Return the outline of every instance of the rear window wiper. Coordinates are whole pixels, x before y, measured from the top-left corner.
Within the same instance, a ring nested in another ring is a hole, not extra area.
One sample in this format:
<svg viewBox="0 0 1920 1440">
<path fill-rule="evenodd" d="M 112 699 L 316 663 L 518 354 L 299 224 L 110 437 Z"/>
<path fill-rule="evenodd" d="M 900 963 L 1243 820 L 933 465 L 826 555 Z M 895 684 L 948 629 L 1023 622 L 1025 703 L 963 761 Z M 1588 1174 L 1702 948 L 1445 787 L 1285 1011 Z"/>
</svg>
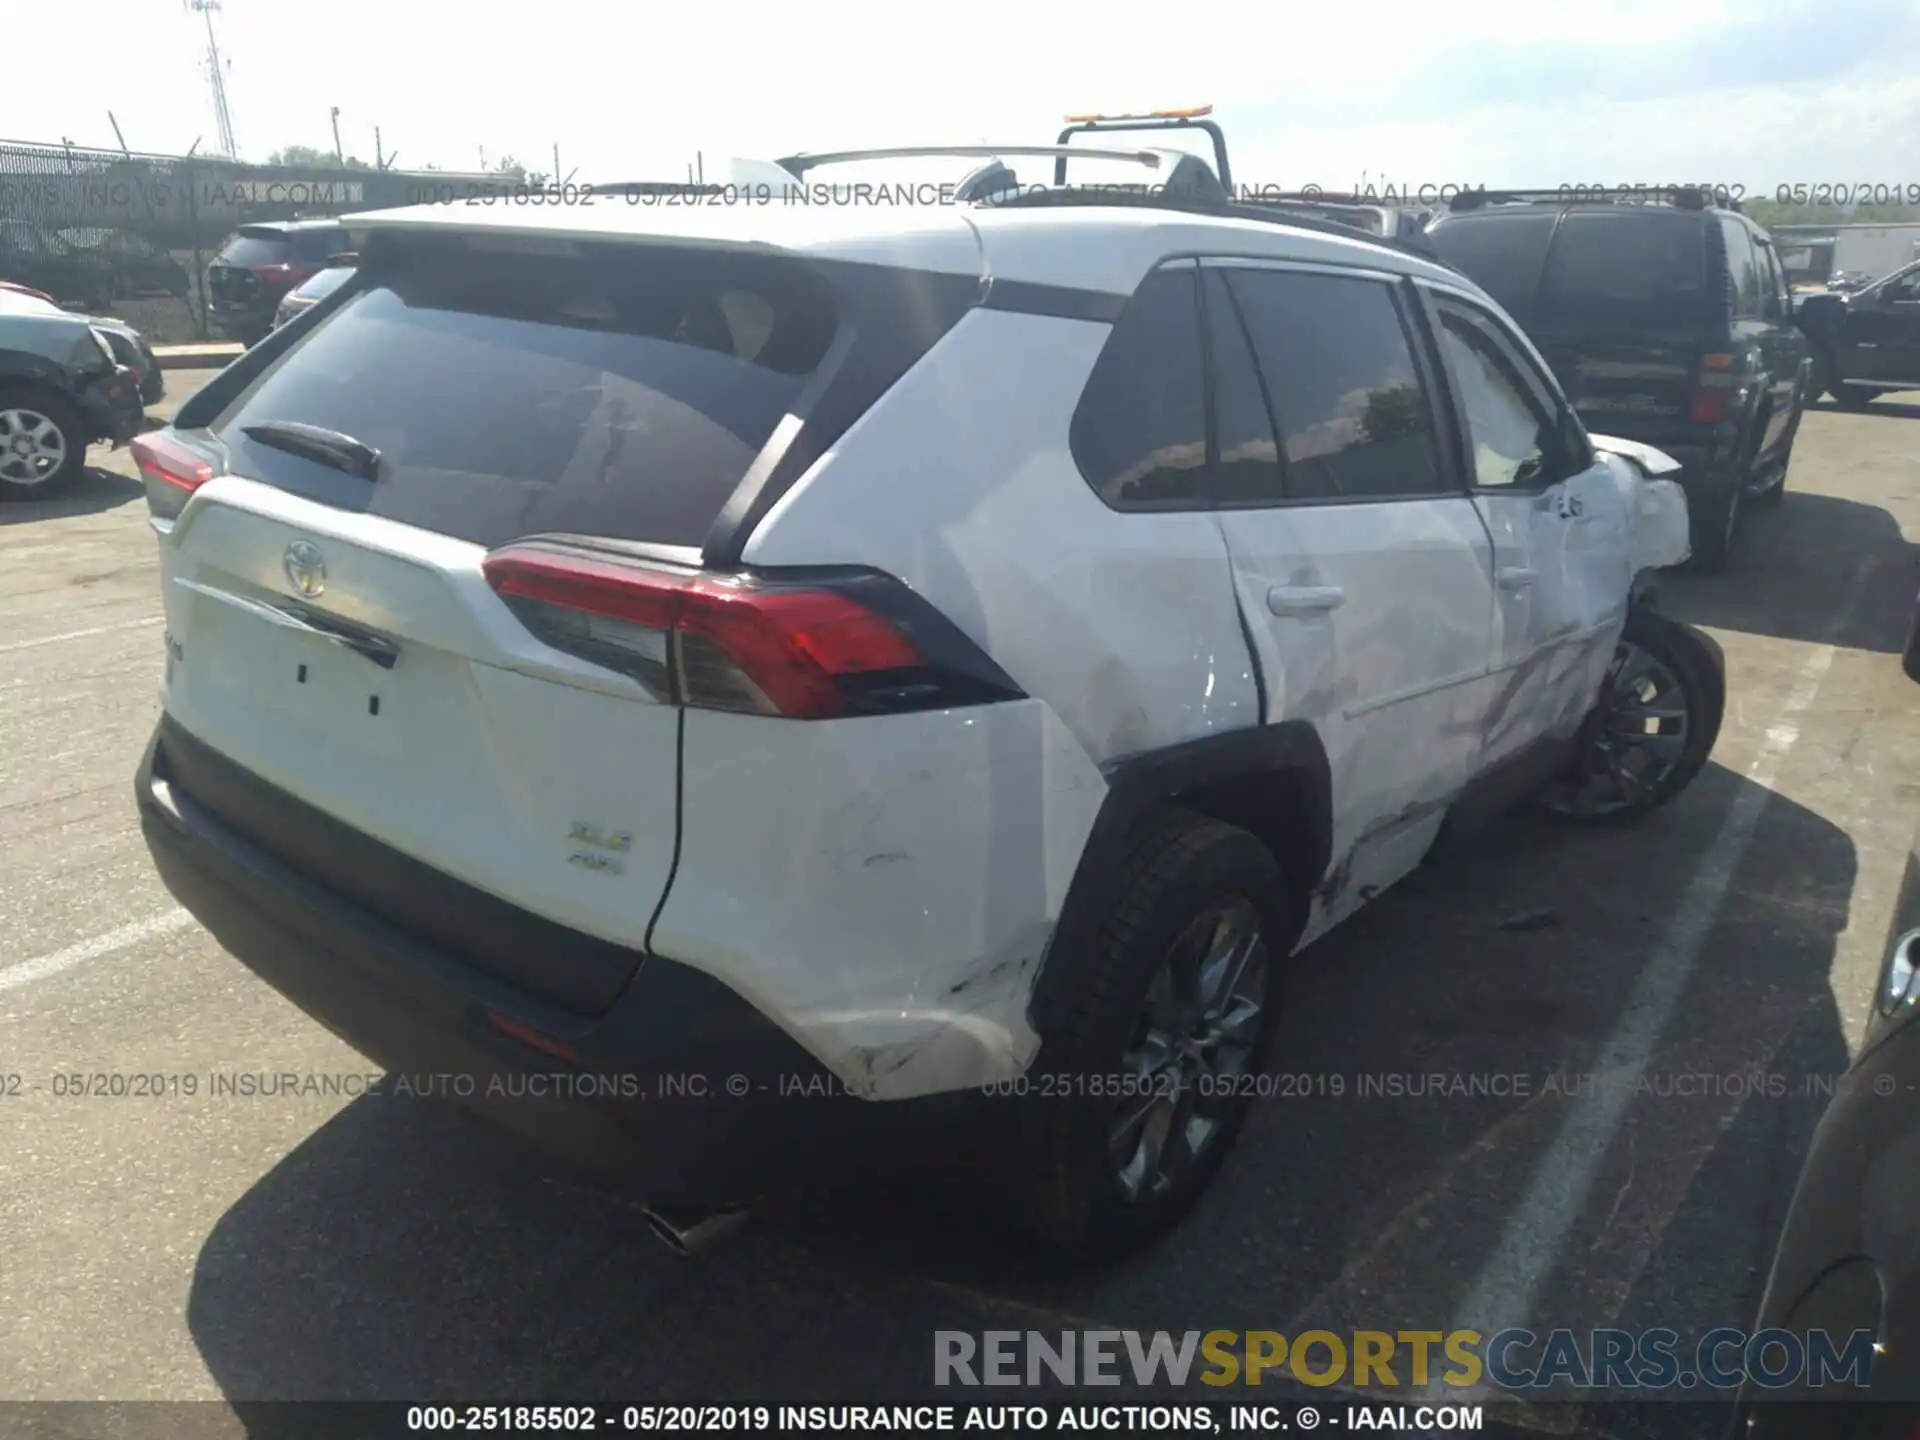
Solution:
<svg viewBox="0 0 1920 1440">
<path fill-rule="evenodd" d="M 242 427 L 242 433 L 258 443 L 285 451 L 370 481 L 378 480 L 382 452 L 355 437 L 325 428 L 296 422 L 271 421 Z"/>
</svg>

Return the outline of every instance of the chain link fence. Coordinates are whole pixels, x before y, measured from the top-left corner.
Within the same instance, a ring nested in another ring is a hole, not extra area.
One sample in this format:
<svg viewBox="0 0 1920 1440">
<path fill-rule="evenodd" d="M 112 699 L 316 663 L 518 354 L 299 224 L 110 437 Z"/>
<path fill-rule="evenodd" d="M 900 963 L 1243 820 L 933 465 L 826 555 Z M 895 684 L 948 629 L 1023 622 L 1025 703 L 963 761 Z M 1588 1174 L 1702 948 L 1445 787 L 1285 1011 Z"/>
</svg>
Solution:
<svg viewBox="0 0 1920 1440">
<path fill-rule="evenodd" d="M 203 157 L 164 156 L 0 140 L 0 278 L 51 294 L 63 304 L 127 320 L 157 344 L 187 342 L 207 337 L 204 279 L 208 263 L 238 226 L 254 222 L 328 217 L 419 202 L 437 195 L 452 177 L 444 173 L 261 166 Z"/>
</svg>

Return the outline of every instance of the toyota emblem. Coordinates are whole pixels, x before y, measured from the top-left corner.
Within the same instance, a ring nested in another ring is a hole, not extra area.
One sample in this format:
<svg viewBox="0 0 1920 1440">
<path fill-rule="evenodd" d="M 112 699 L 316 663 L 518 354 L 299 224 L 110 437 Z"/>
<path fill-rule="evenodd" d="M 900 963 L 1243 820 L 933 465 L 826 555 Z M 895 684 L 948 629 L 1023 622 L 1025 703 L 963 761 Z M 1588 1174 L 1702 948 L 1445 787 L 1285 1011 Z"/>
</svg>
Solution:
<svg viewBox="0 0 1920 1440">
<path fill-rule="evenodd" d="M 309 599 L 318 597 L 325 590 L 326 570 L 323 556 L 317 545 L 305 540 L 296 540 L 289 545 L 284 556 L 284 569 L 289 581 L 298 593 Z"/>
</svg>

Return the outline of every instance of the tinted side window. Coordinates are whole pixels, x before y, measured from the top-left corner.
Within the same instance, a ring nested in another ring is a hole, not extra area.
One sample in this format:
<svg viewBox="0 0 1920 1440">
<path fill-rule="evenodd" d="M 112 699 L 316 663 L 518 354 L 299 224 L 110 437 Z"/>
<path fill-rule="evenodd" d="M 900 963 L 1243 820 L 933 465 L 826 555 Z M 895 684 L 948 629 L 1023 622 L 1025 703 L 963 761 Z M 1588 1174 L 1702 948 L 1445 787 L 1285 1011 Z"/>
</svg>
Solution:
<svg viewBox="0 0 1920 1440">
<path fill-rule="evenodd" d="M 1390 286 L 1383 281 L 1318 273 L 1236 269 L 1227 272 L 1228 284 L 1244 318 L 1282 442 L 1290 497 L 1355 499 L 1404 497 L 1452 492 L 1441 481 L 1427 396 L 1421 389 L 1405 327 Z"/>
<path fill-rule="evenodd" d="M 1206 417 L 1197 286 L 1198 266 L 1189 263 L 1151 273 L 1127 303 L 1094 367 L 1070 424 L 1070 446 L 1081 471 L 1106 503 L 1120 509 L 1182 509 L 1205 507 Z"/>
<path fill-rule="evenodd" d="M 1720 221 L 1726 249 L 1733 319 L 1759 319 L 1762 313 L 1761 274 L 1746 228 L 1735 220 L 1724 218 Z"/>
<path fill-rule="evenodd" d="M 1259 369 L 1248 343 L 1245 328 L 1221 270 L 1205 271 L 1205 300 L 1211 348 L 1215 437 L 1218 449 L 1214 472 L 1214 496 L 1221 505 L 1266 504 L 1285 499 L 1286 488 L 1272 419 Z"/>
<path fill-rule="evenodd" d="M 1555 448 L 1554 428 L 1527 391 L 1512 362 L 1491 335 L 1463 313 L 1444 306 L 1439 310 L 1441 347 L 1466 420 L 1474 485 L 1488 489 L 1526 489 L 1550 482 L 1549 459 Z"/>
<path fill-rule="evenodd" d="M 1513 213 L 1491 213 L 1442 220 L 1429 229 L 1428 236 L 1441 258 L 1475 282 L 1523 326 L 1529 323 L 1557 215 L 1549 210 L 1517 207 Z"/>
<path fill-rule="evenodd" d="M 1754 250 L 1761 269 L 1762 311 L 1764 318 L 1780 320 L 1788 313 L 1789 292 L 1777 253 L 1769 240 L 1754 238 Z"/>
</svg>

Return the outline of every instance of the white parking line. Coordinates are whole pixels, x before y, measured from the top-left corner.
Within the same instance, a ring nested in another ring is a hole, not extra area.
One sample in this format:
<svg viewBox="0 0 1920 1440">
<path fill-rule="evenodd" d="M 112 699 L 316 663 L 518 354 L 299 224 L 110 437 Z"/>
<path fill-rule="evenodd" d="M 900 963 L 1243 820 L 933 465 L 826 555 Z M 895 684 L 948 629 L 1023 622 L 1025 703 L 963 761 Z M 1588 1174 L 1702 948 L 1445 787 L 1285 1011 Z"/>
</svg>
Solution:
<svg viewBox="0 0 1920 1440">
<path fill-rule="evenodd" d="M 28 640 L 0 644 L 0 654 L 9 653 L 26 649 L 160 624 L 164 622 L 164 617 L 152 617 L 96 627 Z"/>
<path fill-rule="evenodd" d="M 1834 659 L 1837 647 L 1827 644 L 1810 652 L 1745 776 L 1747 783 L 1728 811 L 1619 1020 L 1592 1067 L 1596 1083 L 1571 1100 L 1563 1126 L 1505 1226 L 1498 1246 L 1454 1311 L 1453 1328 L 1489 1333 L 1529 1324 L 1544 1284 L 1559 1264 L 1567 1238 L 1584 1209 L 1595 1178 L 1623 1122 L 1632 1097 L 1685 990 L 1785 760 L 1800 735 L 1798 719 L 1810 708 Z M 1839 633 L 1864 589 L 1862 576 L 1836 618 L 1831 633 Z"/>
<path fill-rule="evenodd" d="M 192 923 L 192 917 L 186 910 L 175 907 L 52 953 L 0 969 L 0 991 L 16 988 L 50 977 L 78 965 L 144 940 L 176 931 Z"/>
</svg>

